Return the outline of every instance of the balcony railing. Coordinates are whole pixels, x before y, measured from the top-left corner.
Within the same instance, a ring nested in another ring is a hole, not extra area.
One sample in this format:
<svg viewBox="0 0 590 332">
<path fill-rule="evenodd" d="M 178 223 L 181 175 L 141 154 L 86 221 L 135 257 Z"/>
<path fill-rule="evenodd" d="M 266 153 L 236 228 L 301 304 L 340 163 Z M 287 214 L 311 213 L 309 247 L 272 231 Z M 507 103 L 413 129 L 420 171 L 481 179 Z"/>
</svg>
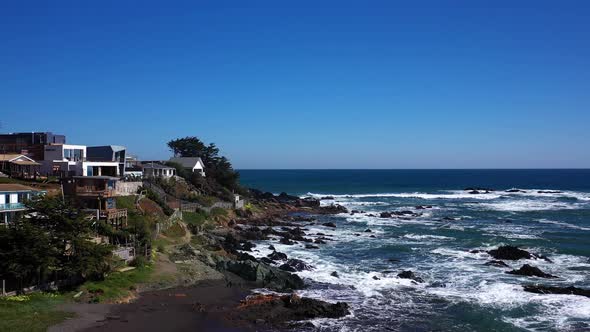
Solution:
<svg viewBox="0 0 590 332">
<path fill-rule="evenodd" d="M 25 205 L 22 203 L 9 203 L 7 204 L 0 204 L 0 211 L 23 210 L 25 209 Z"/>
</svg>

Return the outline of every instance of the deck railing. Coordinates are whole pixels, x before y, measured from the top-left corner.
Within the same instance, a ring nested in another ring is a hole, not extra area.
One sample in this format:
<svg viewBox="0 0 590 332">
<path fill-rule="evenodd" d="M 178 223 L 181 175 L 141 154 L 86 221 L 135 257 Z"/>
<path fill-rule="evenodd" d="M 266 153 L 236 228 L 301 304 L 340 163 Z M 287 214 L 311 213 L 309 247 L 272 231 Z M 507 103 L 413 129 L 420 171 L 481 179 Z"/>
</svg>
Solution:
<svg viewBox="0 0 590 332">
<path fill-rule="evenodd" d="M 8 203 L 6 204 L 0 204 L 0 211 L 21 210 L 25 209 L 25 205 L 22 203 Z"/>
</svg>

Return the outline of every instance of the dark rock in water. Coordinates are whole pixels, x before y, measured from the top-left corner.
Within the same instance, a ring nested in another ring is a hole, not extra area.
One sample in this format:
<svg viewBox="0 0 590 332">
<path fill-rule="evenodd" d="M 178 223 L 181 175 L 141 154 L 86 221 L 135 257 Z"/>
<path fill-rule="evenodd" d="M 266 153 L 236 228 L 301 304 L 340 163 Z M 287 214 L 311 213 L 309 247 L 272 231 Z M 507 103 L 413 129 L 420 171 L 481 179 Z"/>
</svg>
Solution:
<svg viewBox="0 0 590 332">
<path fill-rule="evenodd" d="M 351 215 L 362 213 L 364 212 L 362 211 L 356 210 L 352 210 L 350 214 Z"/>
<path fill-rule="evenodd" d="M 478 191 L 482 192 L 482 191 L 486 193 L 489 192 L 493 192 L 494 190 L 494 189 L 479 187 L 467 187 L 469 188 L 465 188 L 464 191 Z"/>
<path fill-rule="evenodd" d="M 471 194 L 479 194 L 481 193 L 477 190 L 472 190 L 467 193 Z"/>
<path fill-rule="evenodd" d="M 509 268 L 509 265 L 502 261 L 498 260 L 493 260 L 488 262 L 487 261 L 484 265 L 488 266 L 505 267 Z"/>
<path fill-rule="evenodd" d="M 312 266 L 311 266 L 300 260 L 296 259 L 289 259 L 287 262 L 279 267 L 282 270 L 293 272 L 307 270 L 313 270 Z"/>
<path fill-rule="evenodd" d="M 344 206 L 337 204 L 332 204 L 328 206 L 321 206 L 318 212 L 325 214 L 333 214 L 348 213 L 348 211 Z"/>
<path fill-rule="evenodd" d="M 397 276 L 400 278 L 405 279 L 410 279 L 420 283 L 424 282 L 425 281 L 421 278 L 415 275 L 415 273 L 411 271 L 407 270 L 408 271 L 404 271 L 400 272 Z"/>
<path fill-rule="evenodd" d="M 372 232 L 372 230 L 371 229 L 367 229 L 363 232 L 368 233 Z"/>
<path fill-rule="evenodd" d="M 526 193 L 526 191 L 525 190 L 517 189 L 508 189 L 510 190 L 506 190 L 505 192 L 510 193 Z"/>
<path fill-rule="evenodd" d="M 254 243 L 247 241 L 241 245 L 242 250 L 247 251 L 252 251 L 252 248 L 256 247 L 256 245 Z"/>
<path fill-rule="evenodd" d="M 288 258 L 286 254 L 280 252 L 274 251 L 274 252 L 268 255 L 267 257 L 271 260 L 275 261 L 276 260 L 287 260 Z"/>
<path fill-rule="evenodd" d="M 500 260 L 513 260 L 526 259 L 530 259 L 534 257 L 531 253 L 514 246 L 502 246 L 495 249 L 487 252 L 494 258 Z"/>
<path fill-rule="evenodd" d="M 556 276 L 554 276 L 546 273 L 539 269 L 539 268 L 531 266 L 531 265 L 526 264 L 521 267 L 521 268 L 517 270 L 507 271 L 506 273 L 515 275 L 530 276 L 534 276 L 542 278 L 559 278 Z"/>
<path fill-rule="evenodd" d="M 268 265 L 272 265 L 274 262 L 270 259 L 266 257 L 263 257 L 259 259 L 260 262 Z"/>
<path fill-rule="evenodd" d="M 253 256 L 249 254 L 245 253 L 238 253 L 237 255 L 237 259 L 241 261 L 246 260 L 257 261 L 257 259 Z"/>
<path fill-rule="evenodd" d="M 334 200 L 334 197 L 332 196 L 324 196 L 319 199 L 321 200 Z"/>
<path fill-rule="evenodd" d="M 290 295 L 275 295 L 277 294 L 265 295 L 257 294 L 246 298 L 232 314 L 243 320 L 254 322 L 261 320 L 268 324 L 276 326 L 289 322 L 294 321 L 308 320 L 316 318 L 339 318 L 350 314 L 348 303 L 340 302 L 334 304 L 310 298 L 302 298 L 294 294 Z"/>
<path fill-rule="evenodd" d="M 306 244 L 305 247 L 307 249 L 319 249 L 319 247 L 315 245 L 310 244 Z"/>
<path fill-rule="evenodd" d="M 421 210 L 426 209 L 430 209 L 433 207 L 430 205 L 419 205 L 414 207 L 416 208 L 414 209 Z"/>
<path fill-rule="evenodd" d="M 454 221 L 458 219 L 455 218 L 446 216 L 441 219 L 444 221 Z"/>
<path fill-rule="evenodd" d="M 399 263 L 400 261 L 399 259 L 393 258 L 389 258 L 387 261 L 391 263 Z"/>
<path fill-rule="evenodd" d="M 323 240 L 319 238 L 318 238 L 314 240 L 314 243 L 319 244 L 325 244 L 328 243 Z"/>
<path fill-rule="evenodd" d="M 376 276 L 371 277 L 375 280 L 380 280 L 380 278 Z"/>
<path fill-rule="evenodd" d="M 379 216 L 381 218 L 390 218 L 392 217 L 392 213 L 390 212 L 381 212 Z"/>
<path fill-rule="evenodd" d="M 266 287 L 280 291 L 286 291 L 294 289 L 299 289 L 304 287 L 304 283 L 302 279 L 296 275 L 288 273 L 279 269 L 262 263 L 249 260 L 239 261 L 228 260 L 221 258 L 216 264 L 216 268 L 219 270 L 231 272 L 241 277 L 246 280 L 252 281 L 261 286 Z"/>
<path fill-rule="evenodd" d="M 328 222 L 321 224 L 326 227 L 336 228 L 336 224 L 332 222 Z"/>
<path fill-rule="evenodd" d="M 563 192 L 559 191 L 545 190 L 539 190 L 541 191 L 537 191 L 537 193 L 544 194 L 560 194 Z"/>
<path fill-rule="evenodd" d="M 292 241 L 287 238 L 281 238 L 279 242 L 282 244 L 289 245 L 293 245 L 297 243 L 293 241 Z"/>
<path fill-rule="evenodd" d="M 572 295 L 576 295 L 590 297 L 590 289 L 585 289 L 572 286 L 566 287 L 559 287 L 536 285 L 524 285 L 524 291 L 540 294 L 555 294 Z"/>
<path fill-rule="evenodd" d="M 339 278 L 339 276 L 337 272 L 335 271 L 330 274 L 330 275 L 334 277 Z"/>
<path fill-rule="evenodd" d="M 269 245 L 268 248 L 270 250 L 276 251 L 274 250 L 276 250 L 274 246 L 273 245 Z"/>
<path fill-rule="evenodd" d="M 371 235 L 368 237 L 372 238 L 376 238 L 376 236 L 375 235 Z"/>
<path fill-rule="evenodd" d="M 475 254 L 480 253 L 485 251 L 481 250 L 475 249 L 468 252 L 471 252 L 469 253 Z"/>
</svg>

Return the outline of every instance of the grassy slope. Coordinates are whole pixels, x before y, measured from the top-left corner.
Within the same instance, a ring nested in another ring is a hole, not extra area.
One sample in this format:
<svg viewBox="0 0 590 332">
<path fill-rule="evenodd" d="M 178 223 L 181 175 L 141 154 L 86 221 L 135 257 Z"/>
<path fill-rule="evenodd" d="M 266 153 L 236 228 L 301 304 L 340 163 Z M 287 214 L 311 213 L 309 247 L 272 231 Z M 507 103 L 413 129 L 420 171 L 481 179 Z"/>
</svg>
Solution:
<svg viewBox="0 0 590 332">
<path fill-rule="evenodd" d="M 50 326 L 58 323 L 74 315 L 74 314 L 55 310 L 57 305 L 66 301 L 67 295 L 63 294 L 37 293 L 32 295 L 4 298 L 0 299 L 0 331 L 45 331 Z"/>
</svg>

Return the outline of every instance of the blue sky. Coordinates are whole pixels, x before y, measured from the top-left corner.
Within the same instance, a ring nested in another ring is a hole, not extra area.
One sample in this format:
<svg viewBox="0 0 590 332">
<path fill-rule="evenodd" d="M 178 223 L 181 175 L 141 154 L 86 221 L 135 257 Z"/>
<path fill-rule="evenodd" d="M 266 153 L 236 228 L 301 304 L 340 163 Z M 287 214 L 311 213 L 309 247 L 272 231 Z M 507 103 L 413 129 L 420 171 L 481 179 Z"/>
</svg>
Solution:
<svg viewBox="0 0 590 332">
<path fill-rule="evenodd" d="M 166 141 L 193 134 L 208 142 L 215 142 L 238 168 L 509 168 L 590 167 L 590 5 L 585 1 L 477 1 L 291 1 L 248 1 L 174 2 L 122 1 L 45 1 L 0 3 L 0 131 L 49 131 L 66 134 L 71 144 L 121 144 L 144 159 L 168 158 Z"/>
</svg>

